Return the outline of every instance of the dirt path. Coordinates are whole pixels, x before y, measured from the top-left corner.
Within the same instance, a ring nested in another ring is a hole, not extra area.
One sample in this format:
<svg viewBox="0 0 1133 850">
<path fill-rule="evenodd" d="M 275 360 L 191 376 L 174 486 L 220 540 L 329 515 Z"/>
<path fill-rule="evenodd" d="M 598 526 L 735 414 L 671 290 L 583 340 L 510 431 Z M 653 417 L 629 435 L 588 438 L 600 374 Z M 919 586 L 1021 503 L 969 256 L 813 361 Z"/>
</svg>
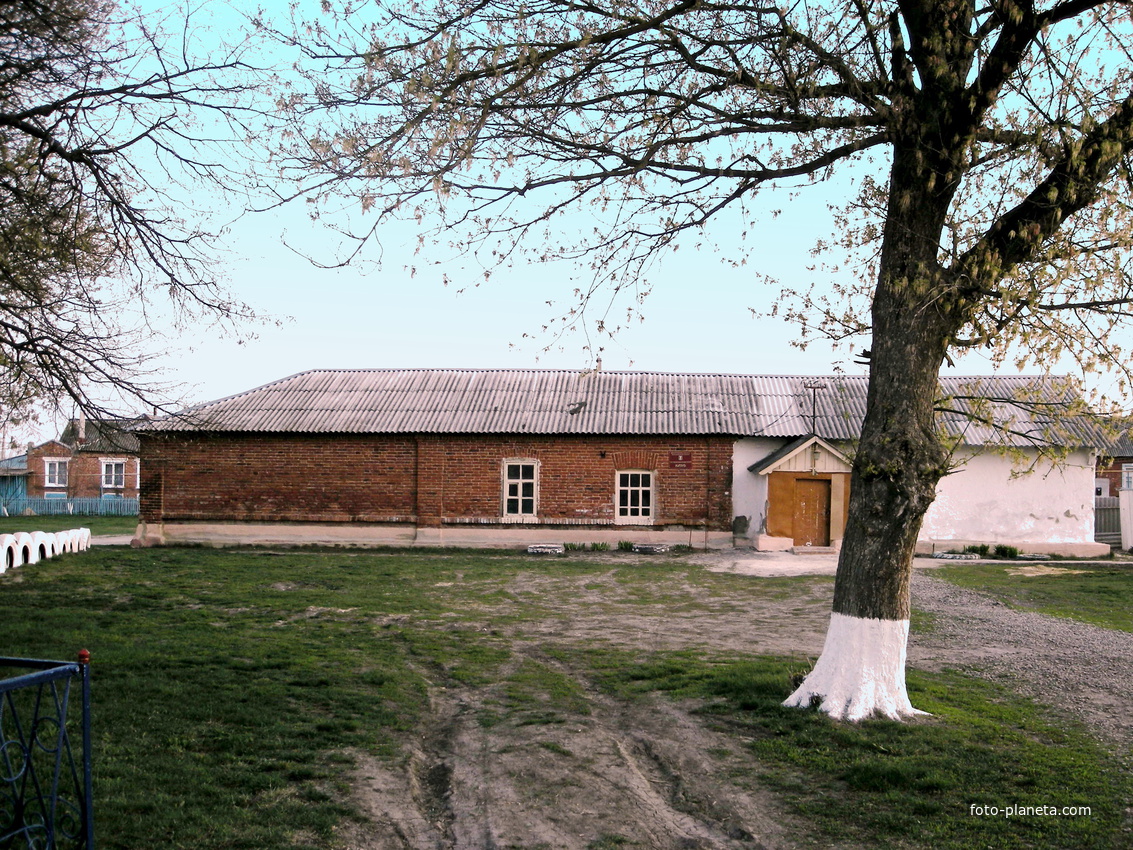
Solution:
<svg viewBox="0 0 1133 850">
<path fill-rule="evenodd" d="M 802 667 L 822 649 L 833 586 L 828 582 L 804 582 L 772 605 L 741 594 L 711 596 L 696 582 L 684 588 L 689 606 L 638 605 L 612 611 L 609 603 L 621 592 L 612 569 L 606 577 L 571 580 L 534 573 L 515 579 L 506 591 L 514 600 L 537 599 L 547 615 L 512 629 L 497 624 L 491 606 L 483 607 L 484 622 L 460 627 L 493 630 L 507 638 L 513 655 L 498 681 L 484 686 L 433 687 L 429 720 L 406 746 L 401 765 L 361 758 L 355 781 L 357 800 L 372 822 L 346 837 L 349 850 L 480 850 L 484 848 L 554 848 L 593 850 L 622 847 L 716 850 L 823 846 L 800 823 L 791 821 L 751 775 L 751 760 L 738 737 L 709 729 L 691 707 L 661 697 L 634 702 L 614 701 L 591 687 L 582 671 L 569 669 L 550 649 L 600 646 L 647 650 L 687 648 L 798 655 Z M 1107 739 L 1128 751 L 1133 733 L 1133 704 L 1122 686 L 1133 663 L 1133 637 L 1012 611 L 979 595 L 918 574 L 914 586 L 914 604 L 937 615 L 932 633 L 912 637 L 909 664 L 927 669 L 959 667 L 981 671 L 1043 701 L 1068 709 L 1081 702 L 1082 687 L 1090 687 L 1090 709 L 1081 715 Z M 508 675 L 527 663 L 552 670 L 577 689 L 578 699 L 556 702 L 553 723 L 533 704 L 528 711 L 509 711 Z M 736 569 L 698 559 L 690 568 Z"/>
</svg>

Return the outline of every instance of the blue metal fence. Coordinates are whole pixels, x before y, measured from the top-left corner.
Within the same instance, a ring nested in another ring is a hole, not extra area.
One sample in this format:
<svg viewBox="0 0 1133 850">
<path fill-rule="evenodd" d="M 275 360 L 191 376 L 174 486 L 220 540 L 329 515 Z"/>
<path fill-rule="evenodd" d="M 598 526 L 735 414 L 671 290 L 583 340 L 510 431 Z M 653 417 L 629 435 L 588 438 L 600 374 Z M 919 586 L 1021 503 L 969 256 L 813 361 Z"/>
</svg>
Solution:
<svg viewBox="0 0 1133 850">
<path fill-rule="evenodd" d="M 0 657 L 0 674 L 22 669 L 31 671 L 0 680 L 0 848 L 33 848 L 47 850 L 94 850 L 91 754 L 89 655 L 83 650 L 77 663 Z M 80 740 L 77 758 L 68 724 L 71 711 L 72 682 L 80 684 Z"/>
<path fill-rule="evenodd" d="M 0 502 L 3 514 L 10 516 L 16 516 L 30 513 L 36 515 L 118 516 L 136 516 L 139 512 L 139 500 L 127 498 L 75 498 L 61 499 L 26 498 L 8 500 Z"/>
</svg>

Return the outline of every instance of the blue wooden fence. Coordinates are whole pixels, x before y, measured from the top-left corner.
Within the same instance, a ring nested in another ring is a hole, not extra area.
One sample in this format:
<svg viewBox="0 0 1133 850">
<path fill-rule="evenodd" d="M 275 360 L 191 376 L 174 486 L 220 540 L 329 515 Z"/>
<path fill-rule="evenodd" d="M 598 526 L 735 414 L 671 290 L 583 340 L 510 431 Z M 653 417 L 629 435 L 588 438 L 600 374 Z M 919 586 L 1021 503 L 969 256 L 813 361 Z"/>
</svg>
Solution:
<svg viewBox="0 0 1133 850">
<path fill-rule="evenodd" d="M 120 516 L 136 516 L 139 512 L 139 500 L 126 498 L 105 499 L 101 498 L 47 499 L 40 498 L 9 499 L 0 502 L 0 515 L 15 516 L 24 515 L 29 512 L 35 515 Z"/>
</svg>

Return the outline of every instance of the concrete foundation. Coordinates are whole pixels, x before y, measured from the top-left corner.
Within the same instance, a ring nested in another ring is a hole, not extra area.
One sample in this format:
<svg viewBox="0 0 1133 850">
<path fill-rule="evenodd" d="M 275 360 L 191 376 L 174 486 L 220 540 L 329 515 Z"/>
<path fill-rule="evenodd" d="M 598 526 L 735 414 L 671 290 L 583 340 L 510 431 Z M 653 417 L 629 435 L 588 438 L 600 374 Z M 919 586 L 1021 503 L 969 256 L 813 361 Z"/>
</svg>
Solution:
<svg viewBox="0 0 1133 850">
<path fill-rule="evenodd" d="M 735 548 L 731 532 L 683 529 L 465 526 L 461 525 L 426 528 L 403 524 L 245 523 L 221 523 L 217 522 L 156 524 L 143 522 L 138 525 L 133 542 L 134 546 L 201 545 L 218 547 L 256 545 L 305 546 L 444 546 L 468 548 L 523 548 L 538 543 L 607 543 L 612 550 L 621 542 L 685 545 L 698 549 L 719 550 Z M 1031 541 L 962 539 L 926 539 L 918 541 L 916 554 L 929 555 L 939 552 L 960 551 L 971 545 L 1010 545 L 1021 553 L 1059 555 L 1067 557 L 1101 557 L 1110 554 L 1109 545 L 1093 542 L 1038 543 Z M 794 548 L 792 539 L 758 535 L 753 541 L 758 551 L 789 551 Z"/>
<path fill-rule="evenodd" d="M 731 549 L 733 544 L 731 531 L 707 531 L 703 529 L 651 529 L 636 527 L 609 528 L 444 526 L 439 528 L 426 528 L 403 524 L 244 523 L 142 523 L 138 525 L 133 542 L 134 546 L 201 545 L 218 547 L 250 545 L 313 546 L 443 546 L 477 548 L 509 548 L 524 549 L 529 545 L 543 543 L 606 543 L 614 550 L 620 542 L 685 545 L 698 549 Z"/>
<path fill-rule="evenodd" d="M 944 540 L 927 539 L 917 541 L 916 554 L 931 555 L 939 552 L 962 551 L 966 546 L 987 545 L 993 547 L 997 545 L 1005 545 L 1014 547 L 1022 554 L 1039 554 L 1058 555 L 1066 557 L 1104 557 L 1110 554 L 1111 548 L 1108 544 L 1093 542 L 1050 542 L 1046 543 L 1010 540 L 978 540 L 974 539 L 960 540 Z"/>
<path fill-rule="evenodd" d="M 777 537 L 764 534 L 758 534 L 754 539 L 754 548 L 760 551 L 788 551 L 793 547 L 794 543 L 793 538 L 787 537 Z"/>
</svg>

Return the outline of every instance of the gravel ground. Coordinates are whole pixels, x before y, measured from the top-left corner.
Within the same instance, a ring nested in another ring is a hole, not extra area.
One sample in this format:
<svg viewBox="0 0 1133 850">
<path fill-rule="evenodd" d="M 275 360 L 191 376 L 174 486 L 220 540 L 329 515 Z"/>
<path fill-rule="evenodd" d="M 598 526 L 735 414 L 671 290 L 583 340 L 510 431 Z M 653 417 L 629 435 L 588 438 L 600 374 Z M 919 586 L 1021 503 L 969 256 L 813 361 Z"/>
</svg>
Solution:
<svg viewBox="0 0 1133 850">
<path fill-rule="evenodd" d="M 986 595 L 918 572 L 914 576 L 912 588 L 914 606 L 935 615 L 932 628 L 912 636 L 909 649 L 909 664 L 926 669 L 954 668 L 1000 683 L 1081 720 L 1120 753 L 1133 754 L 1133 695 L 1130 690 L 1130 677 L 1133 672 L 1133 634 L 1031 612 L 1015 610 Z"/>
<path fill-rule="evenodd" d="M 911 633 L 908 659 L 909 665 L 930 670 L 951 668 L 999 683 L 1079 720 L 1133 763 L 1133 694 L 1129 685 L 1133 672 L 1133 634 L 1036 613 L 1012 609 L 991 596 L 956 586 L 932 576 L 933 569 L 948 563 L 917 558 L 912 585 L 913 606 L 934 616 L 930 628 Z M 823 555 L 791 556 L 785 553 L 730 552 L 695 555 L 691 560 L 704 564 L 709 569 L 755 576 L 835 574 L 836 557 Z"/>
</svg>

